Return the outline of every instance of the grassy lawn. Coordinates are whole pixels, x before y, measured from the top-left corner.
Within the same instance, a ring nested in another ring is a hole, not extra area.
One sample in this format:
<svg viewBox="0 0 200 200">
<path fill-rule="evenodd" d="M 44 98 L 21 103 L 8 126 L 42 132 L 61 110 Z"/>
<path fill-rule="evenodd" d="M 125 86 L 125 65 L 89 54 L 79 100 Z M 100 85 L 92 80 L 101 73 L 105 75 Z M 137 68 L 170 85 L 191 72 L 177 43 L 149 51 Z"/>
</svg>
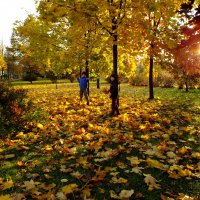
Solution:
<svg viewBox="0 0 200 200">
<path fill-rule="evenodd" d="M 14 136 L 0 140 L 0 199 L 57 199 L 61 200 L 68 199 L 140 199 L 149 200 L 194 199 L 200 199 L 200 144 L 200 90 L 192 90 L 188 93 L 177 89 L 154 88 L 155 100 L 148 101 L 148 87 L 133 87 L 126 84 L 121 84 L 120 95 L 120 109 L 121 115 L 114 117 L 110 116 L 110 98 L 95 87 L 95 83 L 91 84 L 90 106 L 86 106 L 85 102 L 80 103 L 78 93 L 78 83 L 60 83 L 57 90 L 54 84 L 31 84 L 26 85 L 12 84 L 16 87 L 27 89 L 29 98 L 33 101 L 33 114 L 26 117 L 32 120 L 25 128 L 26 131 L 19 132 Z M 102 88 L 109 85 L 103 84 Z"/>
<path fill-rule="evenodd" d="M 10 82 L 11 85 L 13 86 L 28 85 L 35 85 L 48 84 L 52 84 L 52 81 L 48 79 L 41 78 L 41 79 L 36 80 L 38 81 L 33 81 L 32 84 L 28 81 L 24 81 L 20 80 Z M 60 79 L 62 80 L 58 80 L 57 83 L 57 84 L 68 83 L 71 81 L 64 79 Z"/>
</svg>

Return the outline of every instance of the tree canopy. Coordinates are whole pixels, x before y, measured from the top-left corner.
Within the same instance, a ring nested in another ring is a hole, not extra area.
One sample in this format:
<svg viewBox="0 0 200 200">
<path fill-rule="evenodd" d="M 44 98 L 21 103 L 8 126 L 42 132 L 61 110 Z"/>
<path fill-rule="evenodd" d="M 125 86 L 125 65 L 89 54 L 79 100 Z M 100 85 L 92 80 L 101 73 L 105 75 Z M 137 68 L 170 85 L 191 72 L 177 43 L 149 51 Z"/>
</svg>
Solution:
<svg viewBox="0 0 200 200">
<path fill-rule="evenodd" d="M 11 46 L 20 54 L 20 62 L 25 66 L 30 66 L 44 74 L 48 71 L 50 71 L 57 76 L 66 72 L 80 71 L 85 70 L 89 73 L 94 73 L 96 76 L 114 73 L 115 75 L 122 74 L 129 78 L 131 73 L 135 72 L 135 67 L 142 62 L 143 67 L 148 70 L 149 84 L 149 98 L 153 100 L 154 96 L 153 90 L 155 74 L 155 66 L 165 67 L 167 70 L 169 65 L 175 66 L 190 75 L 199 74 L 198 27 L 199 12 L 198 1 L 158 0 L 143 1 L 119 0 L 71 0 L 67 1 L 61 0 L 39 0 L 37 3 L 38 16 L 34 16 L 30 15 L 24 22 L 17 22 L 14 29 L 15 39 Z"/>
</svg>

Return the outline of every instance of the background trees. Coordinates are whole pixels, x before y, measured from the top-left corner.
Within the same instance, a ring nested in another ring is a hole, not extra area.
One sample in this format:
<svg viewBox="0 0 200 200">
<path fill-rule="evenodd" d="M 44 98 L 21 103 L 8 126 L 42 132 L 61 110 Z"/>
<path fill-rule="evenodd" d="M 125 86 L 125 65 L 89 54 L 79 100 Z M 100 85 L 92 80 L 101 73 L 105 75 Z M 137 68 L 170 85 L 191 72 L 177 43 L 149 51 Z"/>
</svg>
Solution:
<svg viewBox="0 0 200 200">
<path fill-rule="evenodd" d="M 200 22 L 200 15 L 199 5 L 195 10 L 194 7 L 194 1 L 191 1 L 187 4 L 183 4 L 181 8 L 180 13 L 182 14 L 183 18 L 187 23 L 186 26 L 183 27 L 182 32 L 184 37 L 174 50 L 173 53 L 174 53 L 175 61 L 177 65 L 176 67 L 179 72 L 179 76 L 180 82 L 179 84 L 181 88 L 184 83 L 186 86 L 186 90 L 187 92 L 189 88 L 189 84 L 192 88 L 196 82 L 197 83 L 200 76 L 200 42 L 199 44 L 200 38 L 200 32 L 199 34 L 200 28 L 199 24 Z"/>
<path fill-rule="evenodd" d="M 4 72 L 7 66 L 7 65 L 2 55 L 0 55 L 0 66 L 1 74 L 1 78 L 4 74 Z"/>
<path fill-rule="evenodd" d="M 173 76 L 169 76 L 167 71 L 174 74 L 174 77 L 178 80 L 178 71 L 189 75 L 198 77 L 199 72 L 198 31 L 199 8 L 194 9 L 198 2 L 190 1 L 155 0 L 145 1 L 119 0 L 107 0 L 103 1 L 97 0 L 75 0 L 69 1 L 47 0 L 40 0 L 38 6 L 38 16 L 30 16 L 23 22 L 17 22 L 14 30 L 12 45 L 10 49 L 17 55 L 19 62 L 26 71 L 36 71 L 44 75 L 48 72 L 56 78 L 65 73 L 78 75 L 83 70 L 94 77 L 99 77 L 100 74 L 105 76 L 114 73 L 118 76 L 118 73 L 124 77 L 132 81 L 134 85 L 149 85 L 149 99 L 154 99 L 153 86 L 168 85 Z M 159 79 L 166 79 L 165 83 Z M 144 81 L 148 78 L 148 82 Z"/>
</svg>

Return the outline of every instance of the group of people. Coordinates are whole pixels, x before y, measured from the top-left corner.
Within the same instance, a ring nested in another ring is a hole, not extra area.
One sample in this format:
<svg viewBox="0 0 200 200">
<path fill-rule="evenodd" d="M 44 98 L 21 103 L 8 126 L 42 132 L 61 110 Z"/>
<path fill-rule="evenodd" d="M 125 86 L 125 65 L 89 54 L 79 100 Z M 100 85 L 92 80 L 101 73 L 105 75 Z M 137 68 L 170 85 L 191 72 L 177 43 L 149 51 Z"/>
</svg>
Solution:
<svg viewBox="0 0 200 200">
<path fill-rule="evenodd" d="M 115 75 L 111 75 L 110 80 L 110 87 L 109 91 L 110 97 L 112 101 L 111 108 L 111 115 L 119 115 L 119 104 L 118 87 L 118 81 L 116 76 Z M 78 78 L 78 80 L 80 87 L 80 101 L 82 101 L 83 96 L 83 94 L 87 102 L 87 105 L 89 105 L 89 101 L 88 92 L 87 90 L 89 82 L 89 78 L 87 77 L 86 72 L 82 72 L 82 74 L 81 78 Z"/>
</svg>

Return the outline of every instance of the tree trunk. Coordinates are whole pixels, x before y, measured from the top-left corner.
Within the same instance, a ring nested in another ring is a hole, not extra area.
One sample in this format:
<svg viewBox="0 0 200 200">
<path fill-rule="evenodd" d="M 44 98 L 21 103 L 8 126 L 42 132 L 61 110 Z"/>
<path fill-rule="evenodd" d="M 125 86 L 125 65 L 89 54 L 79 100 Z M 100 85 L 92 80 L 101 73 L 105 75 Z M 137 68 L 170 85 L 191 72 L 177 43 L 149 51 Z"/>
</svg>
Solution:
<svg viewBox="0 0 200 200">
<path fill-rule="evenodd" d="M 117 68 L 118 60 L 118 47 L 117 43 L 118 39 L 118 35 L 116 34 L 114 34 L 113 37 L 113 71 L 114 75 L 118 78 L 118 66 Z"/>
<path fill-rule="evenodd" d="M 85 62 L 86 65 L 85 67 L 86 75 L 89 79 L 89 61 L 87 57 L 86 59 L 86 64 Z M 90 93 L 89 81 L 88 82 L 88 89 L 87 87 L 88 97 Z"/>
<path fill-rule="evenodd" d="M 97 78 L 97 89 L 100 89 L 100 78 Z"/>
<path fill-rule="evenodd" d="M 112 33 L 113 39 L 113 72 L 115 76 L 117 78 L 117 85 L 118 83 L 119 82 L 118 75 L 118 38 L 117 27 L 118 29 L 117 21 L 114 17 L 112 20 L 112 29 L 113 35 Z M 118 109 L 119 107 L 119 100 L 118 102 Z M 117 87 L 119 90 L 118 86 L 118 84 Z"/>
<path fill-rule="evenodd" d="M 189 92 L 189 79 L 187 75 L 186 78 L 185 82 L 186 88 L 186 92 Z"/>
<path fill-rule="evenodd" d="M 2 78 L 3 80 L 4 74 L 4 68 L 2 68 L 1 80 Z"/>
<path fill-rule="evenodd" d="M 79 76 L 81 79 L 82 71 L 82 67 L 80 67 L 80 72 Z"/>
<path fill-rule="evenodd" d="M 32 71 L 30 71 L 30 83 L 32 84 L 33 83 L 32 78 Z"/>
<path fill-rule="evenodd" d="M 151 44 L 150 55 L 150 60 L 149 75 L 149 99 L 154 99 L 153 83 L 153 52 L 152 54 L 153 48 L 153 44 Z"/>
</svg>

